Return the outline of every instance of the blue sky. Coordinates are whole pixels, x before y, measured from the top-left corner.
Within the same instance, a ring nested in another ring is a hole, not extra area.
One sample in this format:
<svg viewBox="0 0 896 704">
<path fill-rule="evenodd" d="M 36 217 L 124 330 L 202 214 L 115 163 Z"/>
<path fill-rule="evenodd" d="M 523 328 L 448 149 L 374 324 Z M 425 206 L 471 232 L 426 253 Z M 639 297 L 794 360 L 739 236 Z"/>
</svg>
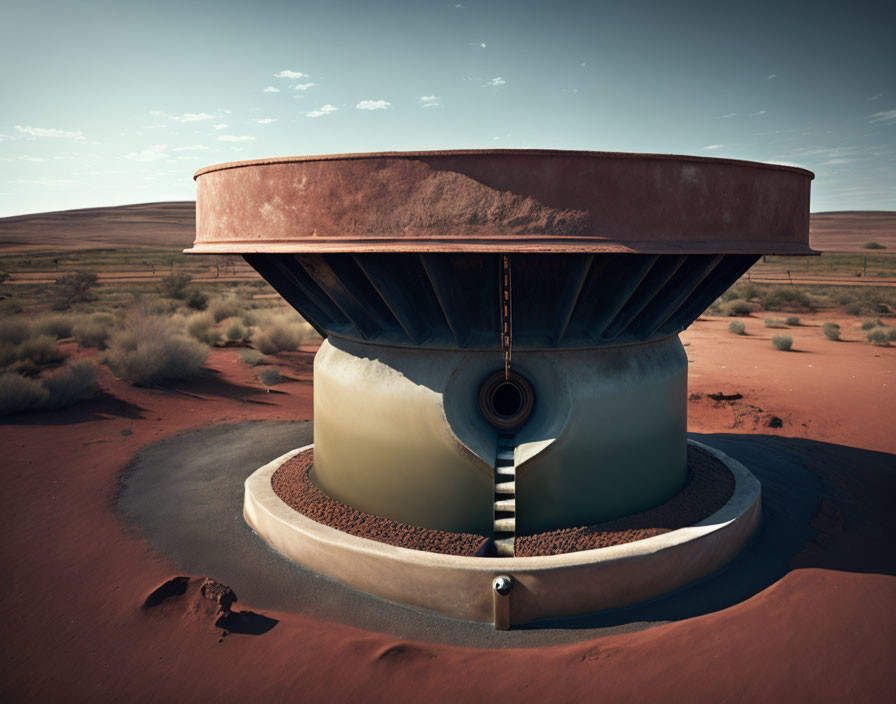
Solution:
<svg viewBox="0 0 896 704">
<path fill-rule="evenodd" d="M 896 209 L 896 4 L 852 2 L 510 2 L 506 1 L 256 2 L 83 1 L 14 3 L 0 0 L 0 216 L 61 209 L 194 198 L 193 171 L 203 165 L 260 157 L 366 151 L 461 148 L 548 148 L 692 154 L 794 164 L 814 170 L 812 210 Z"/>
</svg>

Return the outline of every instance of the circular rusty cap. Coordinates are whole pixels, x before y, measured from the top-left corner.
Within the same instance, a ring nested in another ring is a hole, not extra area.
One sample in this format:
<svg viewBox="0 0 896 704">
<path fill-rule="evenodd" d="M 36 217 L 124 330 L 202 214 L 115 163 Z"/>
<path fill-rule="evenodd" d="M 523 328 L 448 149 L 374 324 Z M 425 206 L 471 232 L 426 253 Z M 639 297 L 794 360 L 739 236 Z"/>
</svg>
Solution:
<svg viewBox="0 0 896 704">
<path fill-rule="evenodd" d="M 546 150 L 464 150 L 313 156 L 237 162 L 204 168 L 197 171 L 197 234 L 193 253 L 453 252 L 582 252 L 808 254 L 809 194 L 813 173 L 797 168 L 735 160 L 685 156 Z"/>
</svg>

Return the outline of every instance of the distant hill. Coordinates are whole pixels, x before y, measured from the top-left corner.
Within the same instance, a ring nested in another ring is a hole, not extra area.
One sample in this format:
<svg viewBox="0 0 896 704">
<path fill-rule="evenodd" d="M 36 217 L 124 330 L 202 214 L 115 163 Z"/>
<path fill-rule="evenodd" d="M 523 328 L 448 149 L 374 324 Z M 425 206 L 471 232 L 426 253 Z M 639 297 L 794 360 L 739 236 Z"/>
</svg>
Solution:
<svg viewBox="0 0 896 704">
<path fill-rule="evenodd" d="M 59 211 L 0 218 L 0 250 L 8 251 L 41 249 L 60 250 L 114 248 L 142 248 L 159 249 L 182 248 L 190 246 L 195 236 L 195 201 L 178 201 Z"/>
<path fill-rule="evenodd" d="M 192 244 L 195 232 L 195 202 L 181 201 L 71 210 L 0 218 L 0 250 L 6 251 L 43 249 L 48 250 L 114 248 L 185 248 Z M 811 214 L 810 246 L 820 251 L 871 252 L 862 245 L 873 241 L 885 246 L 885 252 L 896 252 L 896 211 L 842 211 Z"/>
</svg>

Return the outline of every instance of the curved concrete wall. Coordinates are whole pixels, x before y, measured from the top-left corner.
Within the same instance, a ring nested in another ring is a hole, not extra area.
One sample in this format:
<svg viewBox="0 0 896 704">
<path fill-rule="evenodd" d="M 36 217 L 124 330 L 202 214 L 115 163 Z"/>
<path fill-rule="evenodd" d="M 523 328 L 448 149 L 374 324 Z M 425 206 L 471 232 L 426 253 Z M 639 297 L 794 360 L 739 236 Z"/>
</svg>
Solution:
<svg viewBox="0 0 896 704">
<path fill-rule="evenodd" d="M 501 353 L 463 350 L 424 350 L 357 343 L 330 335 L 316 356 L 314 374 L 315 460 L 311 479 L 330 496 L 361 510 L 427 528 L 490 535 L 493 528 L 494 476 L 497 433 L 480 414 L 477 395 L 483 379 L 502 366 Z M 670 498 L 686 484 L 686 357 L 677 336 L 649 344 L 600 349 L 514 353 L 513 368 L 530 380 L 536 397 L 533 416 L 516 433 L 517 532 L 529 532 L 594 523 L 650 508 Z"/>
</svg>

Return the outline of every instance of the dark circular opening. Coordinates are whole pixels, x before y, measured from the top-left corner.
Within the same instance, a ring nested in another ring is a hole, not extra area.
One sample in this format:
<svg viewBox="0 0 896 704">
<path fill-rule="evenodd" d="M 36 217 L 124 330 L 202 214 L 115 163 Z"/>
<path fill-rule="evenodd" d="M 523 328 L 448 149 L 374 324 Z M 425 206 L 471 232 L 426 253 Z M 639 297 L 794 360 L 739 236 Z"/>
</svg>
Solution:
<svg viewBox="0 0 896 704">
<path fill-rule="evenodd" d="M 523 394 L 518 385 L 511 381 L 505 381 L 497 386 L 492 393 L 491 404 L 497 414 L 506 417 L 511 417 L 517 414 L 521 409 L 523 405 Z"/>
<path fill-rule="evenodd" d="M 479 403 L 481 411 L 488 422 L 500 430 L 509 430 L 517 428 L 527 420 L 531 413 L 534 403 L 534 395 L 531 386 L 527 380 L 515 372 L 511 372 L 510 377 L 506 379 L 504 370 L 493 373 L 487 378 L 480 388 Z"/>
</svg>

